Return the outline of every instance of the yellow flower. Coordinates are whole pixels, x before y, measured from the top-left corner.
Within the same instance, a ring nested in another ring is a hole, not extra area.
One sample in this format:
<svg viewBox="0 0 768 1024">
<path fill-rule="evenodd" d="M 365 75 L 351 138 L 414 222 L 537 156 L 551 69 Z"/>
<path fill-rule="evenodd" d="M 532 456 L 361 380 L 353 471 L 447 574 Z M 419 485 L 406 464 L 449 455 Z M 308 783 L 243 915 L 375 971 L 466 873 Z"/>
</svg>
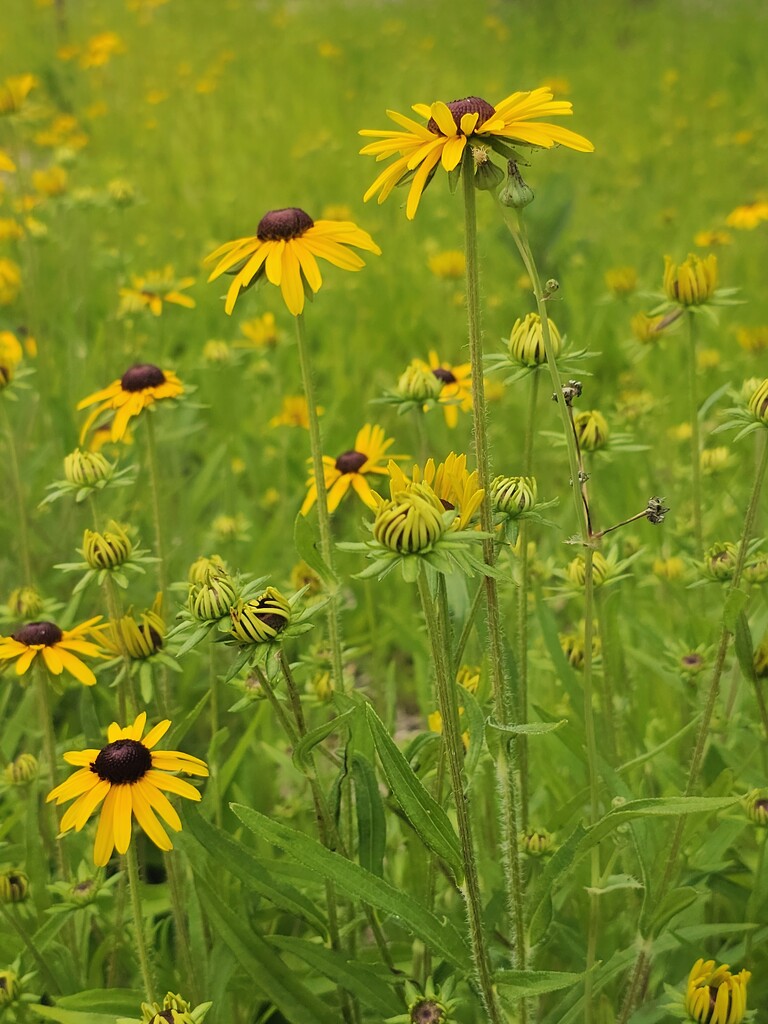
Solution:
<svg viewBox="0 0 768 1024">
<path fill-rule="evenodd" d="M 595 451 L 605 447 L 609 438 L 609 427 L 603 415 L 597 410 L 579 412 L 573 419 L 573 429 L 579 444 L 584 451 Z"/>
<path fill-rule="evenodd" d="M 746 991 L 751 972 L 744 970 L 733 976 L 726 964 L 715 967 L 715 960 L 704 961 L 701 957 L 692 967 L 688 980 L 684 1006 L 690 1019 L 701 1024 L 742 1024 L 747 1008 Z"/>
<path fill-rule="evenodd" d="M 283 400 L 281 411 L 269 420 L 269 427 L 288 426 L 299 427 L 309 429 L 309 419 L 307 402 L 305 396 L 286 396 Z M 324 408 L 319 406 L 315 408 L 318 416 L 324 414 Z"/>
<path fill-rule="evenodd" d="M 12 260 L 5 258 L 0 258 L 0 306 L 4 306 L 11 305 L 16 299 L 19 293 L 21 285 L 21 274 L 18 265 Z"/>
<path fill-rule="evenodd" d="M 538 313 L 532 312 L 523 317 L 516 320 L 511 330 L 508 344 L 510 355 L 522 364 L 531 367 L 546 363 L 546 357 L 541 320 Z M 548 318 L 550 334 L 550 339 L 555 357 L 559 355 L 562 347 L 562 340 L 561 335 L 554 321 Z"/>
<path fill-rule="evenodd" d="M 38 83 L 37 77 L 29 74 L 10 76 L 0 83 L 0 115 L 16 114 L 22 107 L 29 93 Z"/>
<path fill-rule="evenodd" d="M 694 237 L 694 244 L 699 247 L 704 248 L 711 248 L 724 245 L 732 244 L 732 237 L 728 232 L 721 230 L 699 231 Z"/>
<path fill-rule="evenodd" d="M 726 217 L 726 224 L 730 227 L 743 230 L 753 230 L 762 222 L 768 220 L 768 201 L 756 201 L 736 208 Z"/>
<path fill-rule="evenodd" d="M 364 196 L 365 202 L 377 193 L 380 205 L 388 197 L 394 187 L 405 180 L 411 180 L 406 207 L 407 218 L 413 220 L 423 193 L 439 163 L 447 173 L 453 170 L 460 164 L 466 146 L 487 143 L 503 152 L 512 144 L 548 148 L 560 144 L 582 152 L 591 152 L 595 148 L 588 140 L 563 127 L 531 119 L 541 116 L 562 116 L 572 114 L 572 103 L 554 100 L 552 91 L 546 87 L 527 92 L 515 92 L 493 106 L 484 99 L 474 96 L 450 102 L 437 101 L 431 104 L 415 104 L 412 108 L 426 123 L 421 123 L 394 111 L 387 111 L 387 115 L 402 131 L 361 130 L 359 134 L 377 139 L 360 149 L 362 154 L 375 156 L 377 162 L 396 157 L 375 180 Z"/>
<path fill-rule="evenodd" d="M 226 271 L 235 276 L 228 290 L 225 306 L 226 313 L 231 314 L 239 294 L 263 276 L 271 283 L 281 288 L 283 298 L 290 313 L 297 317 L 303 310 L 307 285 L 315 294 L 323 283 L 317 261 L 319 257 L 344 270 L 358 271 L 365 265 L 361 257 L 346 247 L 350 246 L 380 255 L 381 251 L 368 234 L 350 221 L 314 220 L 300 208 L 287 208 L 268 212 L 260 221 L 255 236 L 240 238 L 219 247 L 206 258 L 206 262 L 219 260 L 208 280 L 213 281 Z"/>
<path fill-rule="evenodd" d="M 658 558 L 654 560 L 652 570 L 655 575 L 661 578 L 671 580 L 677 580 L 682 577 L 685 569 L 685 561 L 679 556 L 671 556 L 665 559 Z"/>
<path fill-rule="evenodd" d="M 482 502 L 484 490 L 478 486 L 478 470 L 468 472 L 466 464 L 466 455 L 452 452 L 437 466 L 433 458 L 426 461 L 423 469 L 417 465 L 413 465 L 410 482 L 396 462 L 390 462 L 387 468 L 390 478 L 390 490 L 393 500 L 399 492 L 407 489 L 409 483 L 426 483 L 439 500 L 444 510 L 456 509 L 458 513 L 452 524 L 453 529 L 465 529 L 474 517 Z"/>
<path fill-rule="evenodd" d="M 751 352 L 760 352 L 768 348 L 768 326 L 758 326 L 754 327 L 741 327 L 737 328 L 737 340 L 740 347 L 746 351 Z"/>
<path fill-rule="evenodd" d="M 116 620 L 109 621 L 103 640 L 105 649 L 116 655 L 124 655 L 133 660 L 141 660 L 151 657 L 163 648 L 166 631 L 165 621 L 162 617 L 162 594 L 158 593 L 151 608 L 142 612 L 137 620 L 131 607 L 127 613 Z"/>
<path fill-rule="evenodd" d="M 40 169 L 33 171 L 32 176 L 33 187 L 38 193 L 50 197 L 62 196 L 66 191 L 68 186 L 68 176 L 66 170 L 62 167 L 54 165 L 44 170 Z"/>
<path fill-rule="evenodd" d="M 96 616 L 70 630 L 63 630 L 51 621 L 40 621 L 27 623 L 10 636 L 0 638 L 0 661 L 9 661 L 16 659 L 15 671 L 18 676 L 24 675 L 29 669 L 36 657 L 40 655 L 50 673 L 59 676 L 65 670 L 84 685 L 94 685 L 97 679 L 91 670 L 77 655 L 89 657 L 104 657 L 100 645 L 84 638 L 94 632 L 94 625 L 100 621 L 101 616 Z"/>
<path fill-rule="evenodd" d="M 80 127 L 74 115 L 61 113 L 55 116 L 48 127 L 36 133 L 34 139 L 35 143 L 40 146 L 54 148 L 64 147 L 69 150 L 79 150 L 88 144 L 88 136 Z"/>
<path fill-rule="evenodd" d="M 103 801 L 94 846 L 94 863 L 100 867 L 107 864 L 115 847 L 123 855 L 130 845 L 133 816 L 150 839 L 162 850 L 171 850 L 173 846 L 156 812 L 173 831 L 181 831 L 181 821 L 166 796 L 165 791 L 199 802 L 200 794 L 191 784 L 170 774 L 176 770 L 203 777 L 208 775 L 207 765 L 201 759 L 179 751 L 152 751 L 171 725 L 169 720 L 161 721 L 142 739 L 147 717 L 146 712 L 141 712 L 131 725 L 122 728 L 114 721 L 107 730 L 107 743 L 103 748 L 64 753 L 64 761 L 80 769 L 49 793 L 46 799 L 60 804 L 75 799 L 61 819 L 60 829 L 63 834 L 73 828 L 79 832 Z"/>
<path fill-rule="evenodd" d="M 406 456 L 389 454 L 388 450 L 395 440 L 387 437 L 382 426 L 366 424 L 357 434 L 353 449 L 343 452 L 335 459 L 329 456 L 323 456 L 325 486 L 328 494 L 328 511 L 332 512 L 336 510 L 347 491 L 352 488 L 368 508 L 376 509 L 378 503 L 366 478 L 368 474 L 387 475 L 384 458 L 401 459 Z M 300 512 L 305 516 L 317 500 L 317 489 L 314 471 L 312 471 L 307 481 L 308 491 Z"/>
<path fill-rule="evenodd" d="M 464 277 L 466 266 L 466 259 L 462 250 L 449 250 L 437 253 L 429 257 L 428 264 L 430 271 L 437 277 L 445 279 L 455 279 Z"/>
<path fill-rule="evenodd" d="M 151 364 L 136 364 L 125 372 L 121 378 L 114 381 L 106 388 L 88 396 L 78 403 L 78 411 L 96 404 L 95 409 L 90 412 L 82 429 L 80 439 L 80 444 L 99 415 L 109 409 L 115 412 L 110 431 L 110 438 L 113 442 L 123 439 L 130 419 L 139 415 L 142 411 L 160 400 L 180 397 L 185 388 L 173 371 L 164 371 Z"/>
<path fill-rule="evenodd" d="M 620 297 L 626 296 L 631 294 L 637 289 L 637 270 L 633 267 L 621 267 L 607 270 L 604 275 L 605 284 L 611 292 Z"/>
<path fill-rule="evenodd" d="M 427 716 L 428 726 L 430 731 L 439 735 L 443 734 L 443 719 L 440 711 L 436 710 Z M 470 739 L 469 732 L 465 730 L 462 734 L 462 741 L 465 751 L 469 748 Z M 464 707 L 459 707 L 459 722 L 461 726 L 465 711 Z"/>
<path fill-rule="evenodd" d="M 0 331 L 0 367 L 15 368 L 23 357 L 23 350 L 21 345 L 15 334 L 9 331 Z"/>
<path fill-rule="evenodd" d="M 703 371 L 716 368 L 720 365 L 721 359 L 721 354 L 718 349 L 710 348 L 697 349 L 696 358 L 696 363 L 698 371 Z"/>
<path fill-rule="evenodd" d="M 194 308 L 196 304 L 190 296 L 181 293 L 194 284 L 196 278 L 188 277 L 176 279 L 172 265 L 167 265 L 163 269 L 148 271 L 145 276 L 132 275 L 132 288 L 121 288 L 119 293 L 121 298 L 118 315 L 122 316 L 148 308 L 154 315 L 159 317 L 163 309 L 163 303 L 171 303 L 187 308 Z"/>
<path fill-rule="evenodd" d="M 462 665 L 457 672 L 456 679 L 457 684 L 473 694 L 477 693 L 479 687 L 481 676 L 481 670 L 479 666 Z"/>
<path fill-rule="evenodd" d="M 713 295 L 717 282 L 717 258 L 713 253 L 704 258 L 690 253 L 688 257 L 682 264 L 676 265 L 669 256 L 665 256 L 665 265 L 663 285 L 667 296 L 670 300 L 683 306 L 696 306 L 707 302 Z"/>
<path fill-rule="evenodd" d="M 276 326 L 274 314 L 268 312 L 261 316 L 243 322 L 239 327 L 244 339 L 235 342 L 236 347 L 261 349 L 275 347 L 279 339 L 279 333 Z"/>
<path fill-rule="evenodd" d="M 418 360 L 414 363 L 431 371 L 436 378 L 441 381 L 443 385 L 438 400 L 443 406 L 446 423 L 451 429 L 458 424 L 458 411 L 466 412 L 472 409 L 471 370 L 471 363 L 453 365 L 446 361 L 441 361 L 436 351 L 430 350 L 428 363 Z"/>
<path fill-rule="evenodd" d="M 79 62 L 80 68 L 87 69 L 101 67 L 107 64 L 113 55 L 125 52 L 125 45 L 118 35 L 111 31 L 106 31 L 90 38 L 87 42 L 85 48 L 80 56 Z"/>
<path fill-rule="evenodd" d="M 16 171 L 16 166 L 14 162 L 6 151 L 0 148 L 0 172 L 7 173 L 12 173 Z"/>
<path fill-rule="evenodd" d="M 13 218 L 0 218 L 0 241 L 14 241 L 23 237 L 24 232 L 22 226 Z M 0 163 L 0 170 L 2 168 Z"/>
</svg>

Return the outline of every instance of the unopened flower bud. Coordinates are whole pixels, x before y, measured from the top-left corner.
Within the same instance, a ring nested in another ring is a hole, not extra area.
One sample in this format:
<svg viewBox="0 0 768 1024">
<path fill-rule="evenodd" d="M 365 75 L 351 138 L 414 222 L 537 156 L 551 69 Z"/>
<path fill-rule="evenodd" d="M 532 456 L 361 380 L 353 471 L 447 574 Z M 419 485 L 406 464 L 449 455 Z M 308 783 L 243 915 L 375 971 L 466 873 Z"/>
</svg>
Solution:
<svg viewBox="0 0 768 1024">
<path fill-rule="evenodd" d="M 593 586 L 597 588 L 605 583 L 610 575 L 610 565 L 600 551 L 595 550 L 592 557 L 593 575 Z M 583 587 L 586 579 L 585 561 L 583 556 L 578 556 L 569 563 L 566 569 L 566 575 L 569 581 L 576 586 Z"/>
<path fill-rule="evenodd" d="M 729 542 L 719 542 L 709 548 L 704 557 L 704 572 L 709 578 L 720 581 L 730 580 L 733 576 L 738 555 L 738 548 L 736 544 Z"/>
<path fill-rule="evenodd" d="M 408 1010 L 410 1024 L 445 1024 L 447 1019 L 445 1007 L 435 999 L 421 998 L 411 1004 Z"/>
<path fill-rule="evenodd" d="M 30 620 L 38 618 L 43 610 L 43 598 L 33 586 L 23 586 L 13 590 L 8 599 L 8 609 L 15 618 L 22 620 Z"/>
<path fill-rule="evenodd" d="M 768 582 L 768 556 L 764 553 L 757 553 L 751 558 L 749 563 L 744 568 L 743 574 L 745 582 L 756 585 L 761 585 Z"/>
<path fill-rule="evenodd" d="M 316 674 L 311 681 L 310 686 L 312 692 L 320 702 L 329 702 L 333 697 L 335 692 L 335 688 L 331 673 L 328 669 Z"/>
<path fill-rule="evenodd" d="M 268 587 L 261 595 L 245 602 L 239 601 L 230 611 L 232 626 L 229 634 L 243 644 L 258 644 L 271 642 L 289 623 L 291 616 L 291 606 L 287 599 L 273 587 Z"/>
<path fill-rule="evenodd" d="M 125 563 L 130 557 L 133 550 L 133 544 L 124 527 L 112 521 L 109 525 L 109 529 L 103 532 L 97 532 L 86 529 L 84 533 L 82 552 L 86 562 L 90 568 L 95 570 L 114 569 Z"/>
<path fill-rule="evenodd" d="M 11 870 L 0 874 L 0 903 L 8 904 L 13 903 L 20 903 L 26 900 L 29 894 L 29 880 L 27 875 L 23 872 L 15 870 Z"/>
<path fill-rule="evenodd" d="M 21 786 L 28 784 L 36 779 L 39 771 L 39 764 L 37 758 L 30 753 L 22 753 L 5 767 L 4 774 L 6 781 L 12 785 Z"/>
<path fill-rule="evenodd" d="M 768 426 L 768 378 L 759 383 L 749 398 L 748 408 L 750 413 L 753 417 L 764 425 Z"/>
<path fill-rule="evenodd" d="M 546 831 L 532 830 L 520 836 L 520 847 L 521 851 L 531 857 L 536 858 L 541 857 L 551 852 L 552 844 L 552 836 Z"/>
<path fill-rule="evenodd" d="M 397 391 L 401 397 L 420 402 L 437 399 L 445 383 L 433 374 L 431 369 L 413 363 L 407 367 L 398 380 Z"/>
<path fill-rule="evenodd" d="M 713 295 L 716 287 L 718 273 L 717 258 L 713 253 L 704 258 L 690 253 L 688 257 L 681 265 L 676 265 L 669 256 L 665 256 L 665 266 L 663 284 L 666 295 L 672 301 L 684 306 L 696 306 L 706 303 Z"/>
<path fill-rule="evenodd" d="M 636 340 L 642 344 L 649 344 L 658 341 L 661 336 L 663 329 L 662 323 L 664 319 L 663 315 L 650 316 L 642 312 L 638 312 L 631 318 L 631 330 Z"/>
<path fill-rule="evenodd" d="M 538 313 L 528 313 L 523 319 L 518 318 L 512 328 L 508 344 L 510 356 L 517 361 L 527 366 L 536 366 L 546 362 L 546 354 L 543 337 L 541 320 Z M 554 355 L 558 356 L 562 347 L 562 340 L 559 330 L 552 320 L 548 319 L 550 339 Z"/>
<path fill-rule="evenodd" d="M 764 679 L 768 678 L 768 633 L 756 648 L 753 655 L 753 662 L 756 675 L 758 679 Z"/>
<path fill-rule="evenodd" d="M 237 592 L 233 579 L 227 575 L 212 575 L 206 583 L 193 584 L 190 589 L 187 606 L 193 617 L 202 622 L 212 622 L 220 619 L 228 614 L 237 600 Z"/>
<path fill-rule="evenodd" d="M 440 501 L 427 484 L 414 483 L 395 494 L 391 500 L 383 502 L 378 509 L 373 527 L 373 534 L 376 540 L 390 550 L 403 554 L 411 554 L 427 551 L 442 536 L 446 529 L 443 517 L 445 511 Z"/>
<path fill-rule="evenodd" d="M 483 191 L 491 191 L 497 188 L 504 178 L 504 172 L 491 160 L 489 148 L 482 146 L 476 146 L 471 148 L 474 165 L 474 184 L 476 189 Z"/>
<path fill-rule="evenodd" d="M 491 498 L 494 509 L 510 517 L 514 518 L 535 508 L 538 496 L 536 478 L 524 476 L 496 476 L 491 483 Z"/>
<path fill-rule="evenodd" d="M 107 190 L 110 200 L 116 207 L 123 208 L 133 205 L 136 199 L 135 189 L 133 184 L 123 179 L 114 179 L 108 183 Z"/>
<path fill-rule="evenodd" d="M 689 651 L 682 655 L 679 660 L 679 666 L 682 674 L 690 679 L 694 678 L 702 672 L 706 666 L 705 660 L 702 654 L 697 651 Z"/>
<path fill-rule="evenodd" d="M 204 584 L 209 582 L 213 576 L 226 576 L 229 571 L 223 559 L 218 555 L 214 555 L 198 558 L 190 567 L 188 571 L 188 580 L 190 584 Z"/>
<path fill-rule="evenodd" d="M 95 879 L 82 879 L 72 884 L 70 891 L 70 898 L 72 902 L 78 906 L 89 906 L 95 899 L 100 887 Z"/>
<path fill-rule="evenodd" d="M 115 467 L 99 452 L 85 451 L 76 449 L 64 458 L 64 477 L 71 484 L 79 486 L 93 486 L 110 478 Z"/>
<path fill-rule="evenodd" d="M 609 436 L 609 430 L 607 422 L 602 414 L 595 409 L 578 413 L 574 418 L 574 430 L 580 446 L 584 451 L 598 451 L 606 446 Z"/>
<path fill-rule="evenodd" d="M 745 800 L 745 808 L 750 819 L 757 825 L 761 827 L 768 827 L 768 790 L 755 789 L 749 793 Z"/>
<path fill-rule="evenodd" d="M 507 167 L 507 180 L 499 195 L 499 201 L 505 206 L 515 209 L 523 209 L 532 202 L 535 197 L 533 191 L 524 180 L 520 172 L 517 162 L 509 159 Z"/>
<path fill-rule="evenodd" d="M 16 973 L 10 970 L 2 970 L 0 973 L 0 1009 L 15 1002 L 20 998 L 21 992 L 21 988 L 18 976 Z"/>
</svg>

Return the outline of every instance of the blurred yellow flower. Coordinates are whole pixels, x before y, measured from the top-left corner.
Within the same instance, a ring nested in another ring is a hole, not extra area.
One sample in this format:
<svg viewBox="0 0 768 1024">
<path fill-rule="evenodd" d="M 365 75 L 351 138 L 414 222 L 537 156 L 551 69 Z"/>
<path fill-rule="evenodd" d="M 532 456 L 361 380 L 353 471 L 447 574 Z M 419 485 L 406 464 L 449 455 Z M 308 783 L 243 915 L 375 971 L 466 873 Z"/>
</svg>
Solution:
<svg viewBox="0 0 768 1024">
<path fill-rule="evenodd" d="M 14 162 L 6 151 L 0 148 L 0 172 L 7 173 L 12 173 L 16 171 L 16 166 Z"/>
<path fill-rule="evenodd" d="M 726 446 L 720 446 L 710 449 L 703 449 L 700 454 L 700 463 L 702 472 L 708 475 L 714 474 L 728 468 L 733 465 L 735 458 L 731 449 Z"/>
<path fill-rule="evenodd" d="M 35 143 L 42 147 L 56 148 L 63 147 L 69 150 L 79 150 L 87 145 L 89 138 L 79 125 L 78 121 L 73 115 L 61 113 L 56 115 L 47 128 L 39 130 L 34 137 Z"/>
<path fill-rule="evenodd" d="M 23 357 L 23 350 L 21 344 L 15 334 L 9 331 L 0 331 L 0 368 L 15 368 Z"/>
<path fill-rule="evenodd" d="M 721 354 L 718 349 L 708 348 L 697 349 L 696 356 L 696 362 L 697 368 L 701 371 L 717 368 L 721 362 Z"/>
<path fill-rule="evenodd" d="M 671 556 L 665 559 L 659 558 L 654 560 L 652 567 L 654 574 L 660 578 L 671 580 L 676 580 L 681 578 L 684 572 L 685 566 L 684 560 L 679 556 Z"/>
<path fill-rule="evenodd" d="M 731 234 L 723 230 L 711 230 L 698 232 L 694 237 L 694 243 L 697 247 L 706 248 L 711 248 L 731 244 L 733 240 Z"/>
<path fill-rule="evenodd" d="M 439 252 L 429 257 L 428 264 L 430 271 L 437 277 L 444 279 L 459 279 L 464 277 L 466 266 L 465 254 L 460 250 L 449 250 Z"/>
<path fill-rule="evenodd" d="M 730 227 L 742 230 L 753 230 L 761 223 L 768 220 L 768 201 L 756 201 L 735 208 L 726 218 L 726 224 Z"/>
<path fill-rule="evenodd" d="M 33 186 L 38 193 L 50 197 L 62 196 L 67 191 L 68 183 L 68 175 L 64 167 L 53 165 L 46 169 L 38 169 L 32 172 L 32 180 Z"/>
<path fill-rule="evenodd" d="M 18 113 L 22 108 L 29 94 L 38 84 L 37 78 L 31 74 L 23 74 L 9 77 L 0 82 L 0 116 Z"/>
<path fill-rule="evenodd" d="M 79 57 L 79 66 L 84 69 L 103 67 L 111 60 L 112 56 L 125 52 L 125 45 L 122 39 L 113 31 L 106 31 L 91 37 L 86 43 Z"/>
<path fill-rule="evenodd" d="M 130 419 L 140 415 L 143 410 L 164 399 L 180 397 L 184 391 L 184 386 L 173 371 L 164 371 L 152 364 L 136 364 L 128 369 L 122 377 L 112 382 L 109 386 L 86 397 L 78 403 L 77 409 L 81 410 L 96 404 L 95 409 L 90 412 L 81 431 L 80 444 L 96 420 L 104 412 L 112 410 L 116 413 L 111 423 L 110 438 L 113 442 L 123 439 Z"/>
<path fill-rule="evenodd" d="M 268 312 L 260 316 L 243 322 L 240 326 L 242 337 L 235 342 L 235 347 L 262 349 L 263 348 L 274 348 L 279 339 L 280 335 L 276 325 L 274 314 Z"/>
<path fill-rule="evenodd" d="M 717 258 L 713 253 L 703 258 L 690 253 L 688 257 L 682 264 L 676 265 L 669 256 L 665 256 L 665 267 L 663 281 L 665 293 L 670 300 L 685 307 L 703 305 L 713 296 L 717 282 L 718 271 Z"/>
<path fill-rule="evenodd" d="M 0 258 L 0 306 L 7 306 L 12 304 L 16 299 L 19 293 L 21 286 L 21 274 L 20 269 L 14 261 L 7 258 Z"/>
<path fill-rule="evenodd" d="M 443 385 L 438 400 L 443 406 L 446 424 L 451 428 L 457 426 L 459 410 L 466 413 L 472 409 L 471 371 L 470 363 L 454 365 L 446 361 L 441 361 L 436 351 L 430 350 L 428 363 L 419 360 L 415 362 L 431 371 Z"/>
<path fill-rule="evenodd" d="M 296 396 L 287 396 L 283 399 L 281 411 L 269 420 L 269 426 L 273 428 L 280 426 L 289 426 L 309 429 L 309 418 L 306 398 L 302 395 Z M 325 411 L 323 407 L 317 405 L 316 410 L 318 416 L 322 415 Z"/>
<path fill-rule="evenodd" d="M 22 226 L 13 218 L 0 218 L 0 241 L 14 241 L 23 237 L 24 232 Z"/>
<path fill-rule="evenodd" d="M 738 345 L 746 351 L 755 353 L 763 351 L 768 348 L 768 326 L 756 326 L 754 327 L 740 327 L 736 330 Z"/>
<path fill-rule="evenodd" d="M 187 277 L 176 279 L 173 265 L 166 265 L 163 269 L 148 271 L 144 276 L 132 275 L 132 287 L 120 289 L 120 303 L 117 315 L 123 316 L 141 311 L 148 308 L 154 316 L 161 316 L 163 309 L 163 303 L 169 303 L 188 308 L 195 308 L 196 302 L 189 296 L 182 292 L 195 284 L 195 278 Z"/>
<path fill-rule="evenodd" d="M 607 270 L 604 275 L 605 284 L 612 293 L 619 297 L 623 297 L 631 294 L 636 290 L 638 281 L 637 272 L 635 267 L 625 266 Z"/>
<path fill-rule="evenodd" d="M 434 733 L 442 736 L 443 730 L 443 719 L 441 713 L 436 710 L 428 715 L 427 721 L 429 730 Z M 462 734 L 462 741 L 465 751 L 469 748 L 470 741 L 469 732 L 465 730 Z M 465 713 L 464 707 L 459 707 L 459 723 L 463 725 L 463 720 Z"/>
</svg>

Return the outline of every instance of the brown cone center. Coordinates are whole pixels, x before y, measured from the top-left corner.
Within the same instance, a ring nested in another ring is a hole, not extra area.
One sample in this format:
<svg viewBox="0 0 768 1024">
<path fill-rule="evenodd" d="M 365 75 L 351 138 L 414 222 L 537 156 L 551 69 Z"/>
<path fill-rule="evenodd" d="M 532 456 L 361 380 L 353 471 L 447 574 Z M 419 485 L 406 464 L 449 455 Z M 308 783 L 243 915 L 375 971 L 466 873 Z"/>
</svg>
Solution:
<svg viewBox="0 0 768 1024">
<path fill-rule="evenodd" d="M 121 387 L 123 391 L 137 392 L 162 385 L 166 380 L 165 375 L 160 368 L 152 364 L 137 364 L 126 370 L 121 379 Z"/>
<path fill-rule="evenodd" d="M 472 96 L 452 101 L 447 104 L 459 134 L 464 134 L 461 130 L 461 119 L 465 113 L 478 113 L 479 117 L 475 127 L 479 127 L 495 113 L 495 108 L 481 97 Z M 437 135 L 444 135 L 433 117 L 427 123 L 427 130 Z"/>
<path fill-rule="evenodd" d="M 150 750 L 140 742 L 132 739 L 120 739 L 108 744 L 99 753 L 90 767 L 101 779 L 115 785 L 134 783 L 141 779 L 152 766 Z"/>
<path fill-rule="evenodd" d="M 432 371 L 433 375 L 444 384 L 456 383 L 456 377 L 451 371 L 445 368 L 439 367 Z"/>
<path fill-rule="evenodd" d="M 61 629 L 53 623 L 46 620 L 28 623 L 12 635 L 12 639 L 27 646 L 39 645 L 52 646 L 61 641 L 63 634 Z"/>
<path fill-rule="evenodd" d="M 287 240 L 299 237 L 315 224 L 312 218 L 300 208 L 293 207 L 270 211 L 260 221 L 257 230 L 257 236 L 260 241 L 272 241 Z"/>
<path fill-rule="evenodd" d="M 345 474 L 358 472 L 369 457 L 365 454 L 355 450 L 349 450 L 339 455 L 336 460 L 335 466 L 338 471 Z"/>
</svg>

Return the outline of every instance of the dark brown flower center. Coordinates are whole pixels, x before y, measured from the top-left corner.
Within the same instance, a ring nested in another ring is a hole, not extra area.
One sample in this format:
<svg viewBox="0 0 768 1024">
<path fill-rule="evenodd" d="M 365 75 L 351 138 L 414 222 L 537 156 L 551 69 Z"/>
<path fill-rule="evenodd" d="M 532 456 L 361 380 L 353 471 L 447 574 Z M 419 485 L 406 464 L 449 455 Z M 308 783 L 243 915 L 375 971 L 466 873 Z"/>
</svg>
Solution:
<svg viewBox="0 0 768 1024">
<path fill-rule="evenodd" d="M 315 224 L 312 218 L 302 210 L 294 207 L 281 209 L 268 212 L 260 221 L 257 230 L 257 238 L 261 241 L 273 241 L 286 240 L 299 237 Z"/>
<path fill-rule="evenodd" d="M 27 646 L 39 645 L 52 646 L 61 641 L 63 634 L 61 629 L 53 623 L 46 620 L 28 623 L 12 635 L 13 639 Z"/>
<path fill-rule="evenodd" d="M 155 651 L 161 650 L 164 646 L 164 642 L 163 638 L 153 627 L 149 626 L 148 631 L 150 640 Z"/>
<path fill-rule="evenodd" d="M 755 801 L 755 809 L 762 811 L 768 811 L 768 798 L 762 798 Z"/>
<path fill-rule="evenodd" d="M 138 741 L 131 739 L 121 739 L 108 744 L 99 753 L 89 768 L 101 779 L 115 785 L 134 783 L 141 779 L 152 766 L 150 750 Z"/>
<path fill-rule="evenodd" d="M 121 379 L 121 387 L 123 391 L 136 392 L 162 385 L 166 379 L 162 370 L 153 364 L 137 364 L 126 370 Z"/>
<path fill-rule="evenodd" d="M 412 1024 L 439 1024 L 444 1020 L 443 1008 L 433 1000 L 424 999 L 411 1006 L 410 1017 Z"/>
<path fill-rule="evenodd" d="M 450 511 L 454 510 L 456 506 L 450 502 L 445 499 L 441 498 L 440 500 L 442 505 L 446 510 Z"/>
<path fill-rule="evenodd" d="M 495 108 L 481 97 L 472 96 L 447 103 L 459 134 L 463 134 L 461 130 L 461 120 L 464 114 L 476 112 L 479 116 L 475 127 L 479 127 L 495 113 Z M 437 135 L 443 134 L 434 118 L 430 118 L 427 124 L 427 130 Z"/>
<path fill-rule="evenodd" d="M 438 367 L 432 371 L 434 376 L 444 384 L 456 383 L 456 377 L 448 368 Z"/>
<path fill-rule="evenodd" d="M 163 1019 L 168 1024 L 174 1024 L 174 1013 L 172 1009 L 168 1009 L 163 1011 L 156 1015 L 156 1016 Z"/>
<path fill-rule="evenodd" d="M 258 619 L 269 627 L 277 632 L 282 631 L 287 625 L 287 620 L 285 616 L 275 613 L 266 612 L 268 613 L 259 613 L 257 616 Z"/>
<path fill-rule="evenodd" d="M 682 661 L 683 665 L 690 667 L 701 665 L 703 663 L 703 659 L 700 654 L 691 653 L 683 656 Z"/>
<path fill-rule="evenodd" d="M 343 474 L 354 473 L 359 471 L 368 458 L 364 453 L 354 450 L 349 450 L 339 455 L 336 460 L 335 465 L 336 469 Z"/>
</svg>

